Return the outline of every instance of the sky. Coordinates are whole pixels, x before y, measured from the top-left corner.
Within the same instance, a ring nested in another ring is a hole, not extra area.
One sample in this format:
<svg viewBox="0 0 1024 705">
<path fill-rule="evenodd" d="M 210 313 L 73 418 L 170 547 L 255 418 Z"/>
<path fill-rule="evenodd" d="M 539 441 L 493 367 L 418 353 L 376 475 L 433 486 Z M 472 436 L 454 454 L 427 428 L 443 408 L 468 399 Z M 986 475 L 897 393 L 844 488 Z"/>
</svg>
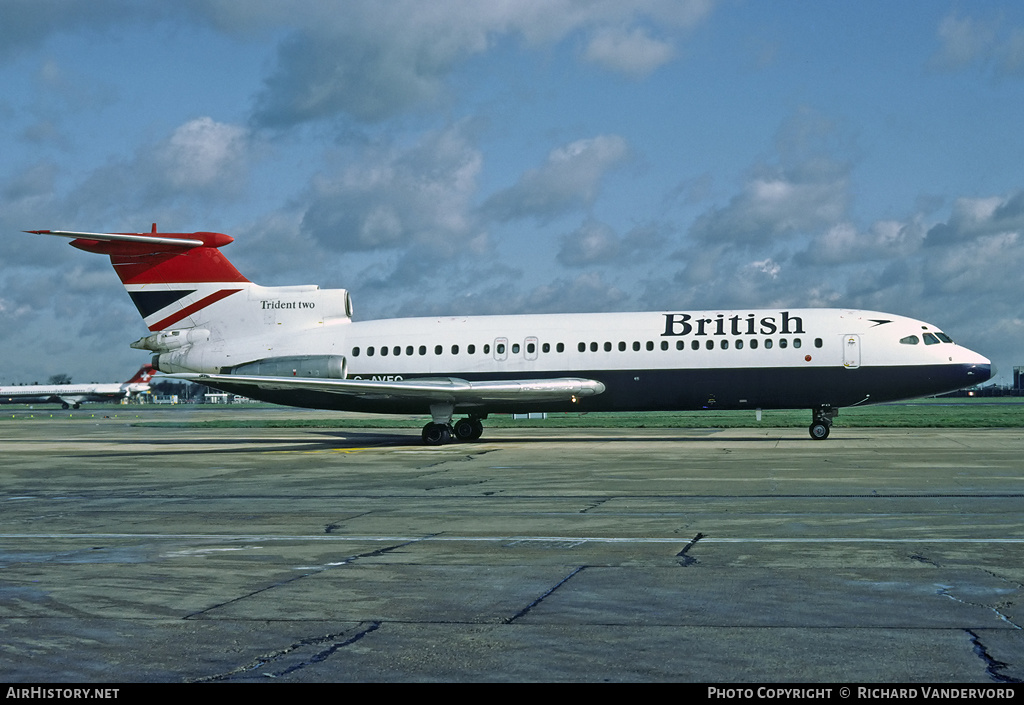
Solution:
<svg viewBox="0 0 1024 705">
<path fill-rule="evenodd" d="M 250 280 L 263 285 L 314 284 L 351 291 L 357 319 L 421 315 L 822 307 L 861 308 L 922 318 L 995 362 L 1001 384 L 1024 362 L 1024 3 L 1007 1 L 755 0 L 291 0 L 0 0 L 0 384 L 32 383 L 63 372 L 77 382 L 126 380 L 149 356 L 127 345 L 148 332 L 105 258 L 74 250 L 65 239 L 23 234 L 36 229 L 106 232 L 217 231 L 236 238 L 223 251 Z"/>
</svg>

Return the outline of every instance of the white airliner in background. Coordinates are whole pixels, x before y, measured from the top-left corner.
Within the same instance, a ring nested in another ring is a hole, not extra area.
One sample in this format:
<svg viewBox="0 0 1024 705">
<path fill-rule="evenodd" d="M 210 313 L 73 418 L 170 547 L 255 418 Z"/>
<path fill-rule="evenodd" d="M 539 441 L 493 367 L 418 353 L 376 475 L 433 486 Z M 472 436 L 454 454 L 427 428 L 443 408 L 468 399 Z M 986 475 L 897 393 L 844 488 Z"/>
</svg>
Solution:
<svg viewBox="0 0 1024 705">
<path fill-rule="evenodd" d="M 810 408 L 812 439 L 825 439 L 838 408 L 931 395 L 981 383 L 991 378 L 990 360 L 957 344 L 932 324 L 892 314 L 845 309 L 790 309 L 485 316 L 354 321 L 348 291 L 322 289 L 315 285 L 264 287 L 249 282 L 219 251 L 234 239 L 219 233 L 158 233 L 154 223 L 151 233 L 123 234 L 39 230 L 29 232 L 73 238 L 73 247 L 107 255 L 151 332 L 131 345 L 152 352 L 154 368 L 177 377 L 268 402 L 302 407 L 432 416 L 421 437 L 429 445 L 480 438 L 488 414 L 535 412 Z M 452 425 L 453 414 L 466 415 Z"/>
<path fill-rule="evenodd" d="M 0 387 L 0 404 L 33 404 L 60 403 L 63 409 L 73 408 L 78 410 L 82 402 L 106 402 L 117 401 L 147 392 L 150 388 L 149 382 L 156 370 L 147 363 L 130 379 L 123 383 L 89 384 L 26 385 Z"/>
</svg>

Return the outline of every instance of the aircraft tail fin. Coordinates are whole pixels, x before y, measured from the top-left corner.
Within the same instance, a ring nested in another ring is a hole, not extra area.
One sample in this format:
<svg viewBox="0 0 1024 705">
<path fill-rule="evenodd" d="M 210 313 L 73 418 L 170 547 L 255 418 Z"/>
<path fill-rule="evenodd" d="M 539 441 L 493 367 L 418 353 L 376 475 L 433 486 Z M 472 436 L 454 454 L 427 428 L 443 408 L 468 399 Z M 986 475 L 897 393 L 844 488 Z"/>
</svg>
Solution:
<svg viewBox="0 0 1024 705">
<path fill-rule="evenodd" d="M 234 240 L 228 235 L 209 232 L 181 233 L 158 233 L 155 223 L 150 233 L 97 233 L 70 231 L 40 230 L 27 232 L 71 238 L 72 247 L 107 256 L 151 333 L 131 344 L 133 348 L 155 352 L 154 367 L 163 372 L 218 371 L 260 360 L 293 357 L 306 354 L 299 331 L 323 331 L 351 322 L 352 302 L 346 289 L 321 289 L 316 285 L 262 287 L 246 279 L 219 250 Z M 333 352 L 333 343 L 326 341 L 325 346 Z"/>
<path fill-rule="evenodd" d="M 115 270 L 140 314 L 151 331 L 193 327 L 200 322 L 195 318 L 203 309 L 250 286 L 251 282 L 238 271 L 218 249 L 234 241 L 227 234 L 208 232 L 182 233 L 158 233 L 155 222 L 150 233 L 102 233 L 44 230 L 26 232 L 72 238 L 71 245 L 84 251 L 108 255 Z"/>
<path fill-rule="evenodd" d="M 157 371 L 151 364 L 148 363 L 144 365 L 128 380 L 124 384 L 128 385 L 133 384 L 148 384 Z"/>
</svg>

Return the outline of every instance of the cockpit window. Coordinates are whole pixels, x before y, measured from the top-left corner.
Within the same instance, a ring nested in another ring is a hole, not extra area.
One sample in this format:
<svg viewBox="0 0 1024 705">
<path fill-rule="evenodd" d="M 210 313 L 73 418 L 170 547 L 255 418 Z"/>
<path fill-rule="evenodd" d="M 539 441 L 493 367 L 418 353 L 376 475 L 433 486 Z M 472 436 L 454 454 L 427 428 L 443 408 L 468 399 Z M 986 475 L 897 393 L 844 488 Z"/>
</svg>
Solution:
<svg viewBox="0 0 1024 705">
<path fill-rule="evenodd" d="M 952 343 L 954 342 L 950 337 L 943 333 L 935 330 L 935 334 L 943 343 Z"/>
<path fill-rule="evenodd" d="M 939 340 L 931 332 L 926 332 L 922 336 L 926 345 L 938 344 Z"/>
<path fill-rule="evenodd" d="M 911 345 L 916 345 L 920 342 L 918 337 L 915 335 L 911 335 L 900 339 L 900 344 Z"/>
</svg>

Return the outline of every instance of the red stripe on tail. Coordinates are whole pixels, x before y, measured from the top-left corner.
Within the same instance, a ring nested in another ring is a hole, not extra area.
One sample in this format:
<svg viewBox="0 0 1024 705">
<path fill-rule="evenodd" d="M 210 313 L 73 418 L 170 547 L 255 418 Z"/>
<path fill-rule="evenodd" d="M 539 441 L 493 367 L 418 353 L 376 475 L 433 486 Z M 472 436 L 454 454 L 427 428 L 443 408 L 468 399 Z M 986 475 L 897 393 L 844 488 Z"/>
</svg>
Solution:
<svg viewBox="0 0 1024 705">
<path fill-rule="evenodd" d="M 150 331 L 158 331 L 163 330 L 210 305 L 242 290 L 243 289 L 222 289 L 186 307 L 149 327 Z"/>
</svg>

